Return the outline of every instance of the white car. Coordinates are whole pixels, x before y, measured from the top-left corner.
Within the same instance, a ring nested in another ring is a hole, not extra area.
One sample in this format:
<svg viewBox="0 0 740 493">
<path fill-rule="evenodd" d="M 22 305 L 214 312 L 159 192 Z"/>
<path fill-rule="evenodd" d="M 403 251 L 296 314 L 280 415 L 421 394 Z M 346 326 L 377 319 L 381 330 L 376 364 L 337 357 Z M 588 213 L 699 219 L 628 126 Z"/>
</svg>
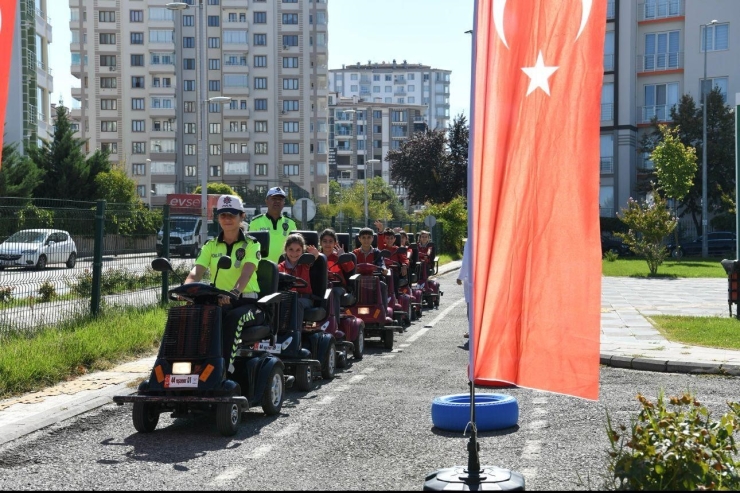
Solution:
<svg viewBox="0 0 740 493">
<path fill-rule="evenodd" d="M 77 252 L 75 243 L 67 231 L 52 229 L 27 229 L 15 233 L 3 242 L 0 246 L 0 269 L 7 267 L 24 267 L 42 270 L 49 264 L 65 264 L 67 268 L 72 268 L 76 265 Z"/>
</svg>

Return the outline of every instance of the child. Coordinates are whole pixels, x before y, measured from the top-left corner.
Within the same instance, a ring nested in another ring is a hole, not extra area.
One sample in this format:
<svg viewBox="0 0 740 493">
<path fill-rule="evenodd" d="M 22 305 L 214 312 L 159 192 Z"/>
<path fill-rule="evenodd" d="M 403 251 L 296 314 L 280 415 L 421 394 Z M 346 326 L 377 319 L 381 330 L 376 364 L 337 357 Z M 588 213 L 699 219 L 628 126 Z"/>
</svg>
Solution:
<svg viewBox="0 0 740 493">
<path fill-rule="evenodd" d="M 358 238 L 361 244 L 361 246 L 353 251 L 357 259 L 357 264 L 366 263 L 374 264 L 379 267 L 384 267 L 384 263 L 382 258 L 380 255 L 380 250 L 372 246 L 372 243 L 374 234 L 371 228 L 362 228 L 358 234 Z"/>
<path fill-rule="evenodd" d="M 291 234 L 286 239 L 284 250 L 285 259 L 278 264 L 278 271 L 282 272 L 304 280 L 307 286 L 303 287 L 294 287 L 290 289 L 298 293 L 297 306 L 297 319 L 302 325 L 304 309 L 313 307 L 313 293 L 310 281 L 310 265 L 306 264 L 302 264 L 298 265 L 298 261 L 305 251 L 314 255 L 314 257 L 318 257 L 319 252 L 315 246 L 311 245 L 307 248 L 303 237 L 299 234 Z"/>
<path fill-rule="evenodd" d="M 351 262 L 338 263 L 338 257 L 345 253 L 341 245 L 338 241 L 336 233 L 333 229 L 327 228 L 321 233 L 320 238 L 321 251 L 327 258 L 327 266 L 329 271 L 338 274 L 342 283 L 342 287 L 346 288 L 347 284 L 346 274 L 351 273 L 355 265 Z"/>
</svg>

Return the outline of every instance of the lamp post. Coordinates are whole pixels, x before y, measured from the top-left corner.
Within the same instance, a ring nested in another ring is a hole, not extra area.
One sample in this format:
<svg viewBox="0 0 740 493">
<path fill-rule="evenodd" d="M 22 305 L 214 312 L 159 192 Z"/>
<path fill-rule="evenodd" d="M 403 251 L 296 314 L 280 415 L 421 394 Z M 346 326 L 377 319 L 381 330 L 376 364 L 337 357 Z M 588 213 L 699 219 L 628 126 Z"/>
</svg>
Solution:
<svg viewBox="0 0 740 493">
<path fill-rule="evenodd" d="M 200 132 L 198 144 L 199 148 L 201 172 L 201 203 L 202 213 L 201 238 L 201 245 L 204 245 L 208 238 L 208 194 L 207 190 L 208 180 L 208 172 L 206 148 L 206 104 L 211 103 L 228 104 L 232 99 L 231 97 L 221 96 L 215 96 L 210 98 L 201 100 L 200 110 L 201 116 Z"/>
<path fill-rule="evenodd" d="M 184 169 L 183 146 L 184 130 L 183 119 L 183 85 L 179 82 L 183 80 L 182 74 L 183 66 L 183 50 L 178 48 L 182 42 L 182 11 L 188 9 L 189 5 L 183 2 L 171 2 L 166 4 L 166 8 L 171 11 L 175 11 L 180 13 L 174 18 L 175 28 L 174 34 L 175 40 L 175 75 L 177 83 L 175 98 L 175 118 L 177 123 L 176 140 L 175 193 L 182 193 L 184 186 Z"/>
<path fill-rule="evenodd" d="M 718 20 L 714 20 L 702 26 L 704 30 L 703 34 L 704 56 L 704 75 L 701 87 L 702 95 L 703 117 L 702 159 L 702 258 L 707 258 L 708 254 L 708 239 L 707 235 L 708 217 L 708 212 L 707 159 L 707 95 L 705 90 L 707 75 L 707 53 L 708 49 L 707 38 L 708 26 L 716 24 Z"/>
<path fill-rule="evenodd" d="M 145 171 L 147 177 L 146 184 L 146 189 L 148 196 L 148 202 L 151 209 L 152 196 L 154 191 L 151 178 L 151 159 L 147 158 L 146 160 Z"/>
</svg>

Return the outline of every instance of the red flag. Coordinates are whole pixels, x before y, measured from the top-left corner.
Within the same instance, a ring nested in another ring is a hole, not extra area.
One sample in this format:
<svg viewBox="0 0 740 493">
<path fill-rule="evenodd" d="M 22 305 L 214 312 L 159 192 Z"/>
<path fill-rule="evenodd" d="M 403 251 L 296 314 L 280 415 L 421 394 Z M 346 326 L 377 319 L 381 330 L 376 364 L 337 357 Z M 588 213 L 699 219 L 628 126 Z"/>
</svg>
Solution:
<svg viewBox="0 0 740 493">
<path fill-rule="evenodd" d="M 1 152 L 3 143 L 4 125 L 7 98 L 7 94 L 9 82 L 10 65 L 12 54 L 13 34 L 15 22 L 15 11 L 18 0 L 0 0 L 0 167 L 2 158 Z"/>
<path fill-rule="evenodd" d="M 478 384 L 501 382 L 598 400 L 601 271 L 599 223 L 599 123 L 607 0 L 477 0 L 476 9 L 470 169 L 468 181 L 472 188 L 468 246 L 473 246 L 471 273 L 473 292 L 471 312 L 470 378 Z"/>
</svg>

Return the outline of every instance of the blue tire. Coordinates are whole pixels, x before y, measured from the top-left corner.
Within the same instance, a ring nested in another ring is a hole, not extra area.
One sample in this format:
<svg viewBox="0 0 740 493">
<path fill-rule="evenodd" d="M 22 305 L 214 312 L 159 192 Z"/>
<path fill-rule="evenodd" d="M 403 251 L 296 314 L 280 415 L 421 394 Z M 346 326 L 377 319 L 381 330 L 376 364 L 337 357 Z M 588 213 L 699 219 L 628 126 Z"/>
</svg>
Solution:
<svg viewBox="0 0 740 493">
<path fill-rule="evenodd" d="M 517 425 L 519 414 L 518 402 L 513 396 L 493 393 L 475 394 L 475 414 L 477 431 L 488 431 L 508 428 Z M 435 398 L 432 403 L 431 412 L 433 425 L 437 428 L 449 431 L 464 431 L 470 420 L 470 394 L 454 394 Z"/>
</svg>

